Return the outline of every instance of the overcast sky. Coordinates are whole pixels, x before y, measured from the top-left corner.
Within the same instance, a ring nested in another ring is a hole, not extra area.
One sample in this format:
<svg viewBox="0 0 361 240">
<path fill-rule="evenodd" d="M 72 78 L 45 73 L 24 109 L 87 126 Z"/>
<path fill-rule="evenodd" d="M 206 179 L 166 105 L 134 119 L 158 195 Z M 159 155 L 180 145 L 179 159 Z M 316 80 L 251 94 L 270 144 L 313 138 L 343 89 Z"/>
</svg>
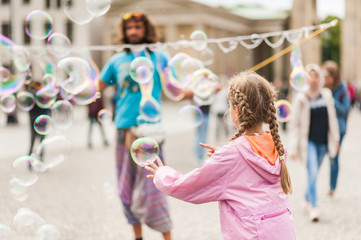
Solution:
<svg viewBox="0 0 361 240">
<path fill-rule="evenodd" d="M 291 9 L 293 0 L 193 0 L 195 1 L 208 4 L 213 6 L 217 6 L 221 5 L 227 7 L 231 7 L 238 4 L 260 4 L 268 8 Z M 318 11 L 318 15 L 321 20 L 325 18 L 326 16 L 331 15 L 335 15 L 339 17 L 344 18 L 345 12 L 345 8 L 344 4 L 345 0 L 317 0 Z"/>
</svg>

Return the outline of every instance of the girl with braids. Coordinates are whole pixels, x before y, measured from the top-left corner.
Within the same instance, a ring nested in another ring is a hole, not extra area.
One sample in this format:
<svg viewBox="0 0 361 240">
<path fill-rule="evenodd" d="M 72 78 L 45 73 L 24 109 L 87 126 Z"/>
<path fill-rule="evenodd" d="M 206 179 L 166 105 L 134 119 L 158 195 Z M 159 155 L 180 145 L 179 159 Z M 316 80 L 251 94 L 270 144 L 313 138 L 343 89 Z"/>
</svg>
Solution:
<svg viewBox="0 0 361 240">
<path fill-rule="evenodd" d="M 209 149 L 208 153 L 209 159 L 205 161 L 204 166 L 196 169 L 184 175 L 167 166 L 163 166 L 161 160 L 157 157 L 157 165 L 151 161 L 146 168 L 152 173 L 146 177 L 152 178 L 155 185 L 158 189 L 166 194 L 185 201 L 197 204 L 215 201 L 219 202 L 221 226 L 223 238 L 227 240 L 242 239 L 266 239 L 289 240 L 295 239 L 295 228 L 289 205 L 288 195 L 292 192 L 290 177 L 285 162 L 285 151 L 278 132 L 278 125 L 276 120 L 275 95 L 268 81 L 254 72 L 242 72 L 232 78 L 229 82 L 228 95 L 231 119 L 237 131 L 227 145 L 218 148 L 208 145 L 200 144 L 204 147 Z M 270 132 L 262 130 L 264 122 L 269 125 Z"/>
</svg>

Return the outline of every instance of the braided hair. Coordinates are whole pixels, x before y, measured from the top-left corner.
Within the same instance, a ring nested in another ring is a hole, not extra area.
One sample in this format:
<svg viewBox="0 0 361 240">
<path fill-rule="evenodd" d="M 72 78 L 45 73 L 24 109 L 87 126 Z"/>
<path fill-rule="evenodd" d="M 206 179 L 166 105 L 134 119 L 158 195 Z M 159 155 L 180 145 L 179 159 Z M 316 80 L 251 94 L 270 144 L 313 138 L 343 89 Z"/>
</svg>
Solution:
<svg viewBox="0 0 361 240">
<path fill-rule="evenodd" d="M 263 123 L 269 123 L 270 132 L 280 159 L 281 161 L 281 186 L 284 192 L 287 194 L 292 192 L 292 188 L 291 181 L 286 164 L 284 160 L 284 149 L 278 130 L 278 123 L 276 117 L 276 106 L 275 108 L 276 94 L 272 89 L 268 81 L 253 71 L 246 71 L 232 77 L 229 82 L 229 87 L 228 98 L 231 105 L 237 107 L 240 113 L 237 120 L 239 123 L 238 131 L 232 136 L 230 140 L 234 140 L 246 132 L 246 130 L 256 125 Z"/>
</svg>

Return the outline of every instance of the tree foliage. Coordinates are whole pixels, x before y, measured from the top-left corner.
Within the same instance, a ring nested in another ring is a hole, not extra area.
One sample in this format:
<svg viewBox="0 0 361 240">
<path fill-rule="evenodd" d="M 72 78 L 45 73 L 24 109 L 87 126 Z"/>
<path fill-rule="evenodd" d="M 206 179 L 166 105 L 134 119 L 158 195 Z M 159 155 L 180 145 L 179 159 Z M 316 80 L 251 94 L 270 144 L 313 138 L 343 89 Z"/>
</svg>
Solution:
<svg viewBox="0 0 361 240">
<path fill-rule="evenodd" d="M 332 21 L 336 19 L 338 22 L 336 26 L 332 27 L 327 30 L 321 35 L 322 43 L 322 60 L 323 62 L 327 60 L 332 60 L 336 62 L 340 65 L 340 59 L 341 37 L 341 20 L 343 20 L 336 16 L 328 16 L 321 22 L 323 23 L 327 23 Z"/>
</svg>

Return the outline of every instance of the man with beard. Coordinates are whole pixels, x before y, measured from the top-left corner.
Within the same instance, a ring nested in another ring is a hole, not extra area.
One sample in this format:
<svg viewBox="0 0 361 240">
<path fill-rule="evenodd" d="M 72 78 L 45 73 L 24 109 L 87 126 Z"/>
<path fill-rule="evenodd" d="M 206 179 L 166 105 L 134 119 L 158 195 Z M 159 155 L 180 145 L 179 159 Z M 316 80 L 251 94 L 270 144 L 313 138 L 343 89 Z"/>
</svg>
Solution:
<svg viewBox="0 0 361 240">
<path fill-rule="evenodd" d="M 136 240 L 142 240 L 142 224 L 145 224 L 154 229 L 162 233 L 165 240 L 171 239 L 170 229 L 171 225 L 166 198 L 165 195 L 156 189 L 151 179 L 146 178 L 148 171 L 134 164 L 129 151 L 133 141 L 137 138 L 130 129 L 138 125 L 137 118 L 140 116 L 139 109 L 140 102 L 142 97 L 139 84 L 129 76 L 129 67 L 131 62 L 137 57 L 146 57 L 151 60 L 155 68 L 155 71 L 152 79 L 153 83 L 152 95 L 160 105 L 161 99 L 161 87 L 160 76 L 157 70 L 164 69 L 167 65 L 167 58 L 165 54 L 161 52 L 150 51 L 149 49 L 140 49 L 135 45 L 151 43 L 156 43 L 158 39 L 155 28 L 146 15 L 142 13 L 128 13 L 124 15 L 120 24 L 121 39 L 120 44 L 133 44 L 132 48 L 126 48 L 125 51 L 115 54 L 104 67 L 100 73 L 99 90 L 102 91 L 106 86 L 117 85 L 115 115 L 114 120 L 117 130 L 116 162 L 117 166 L 118 192 L 122 202 L 125 215 L 129 223 L 133 228 Z M 161 145 L 160 147 L 160 157 L 162 157 Z"/>
</svg>

